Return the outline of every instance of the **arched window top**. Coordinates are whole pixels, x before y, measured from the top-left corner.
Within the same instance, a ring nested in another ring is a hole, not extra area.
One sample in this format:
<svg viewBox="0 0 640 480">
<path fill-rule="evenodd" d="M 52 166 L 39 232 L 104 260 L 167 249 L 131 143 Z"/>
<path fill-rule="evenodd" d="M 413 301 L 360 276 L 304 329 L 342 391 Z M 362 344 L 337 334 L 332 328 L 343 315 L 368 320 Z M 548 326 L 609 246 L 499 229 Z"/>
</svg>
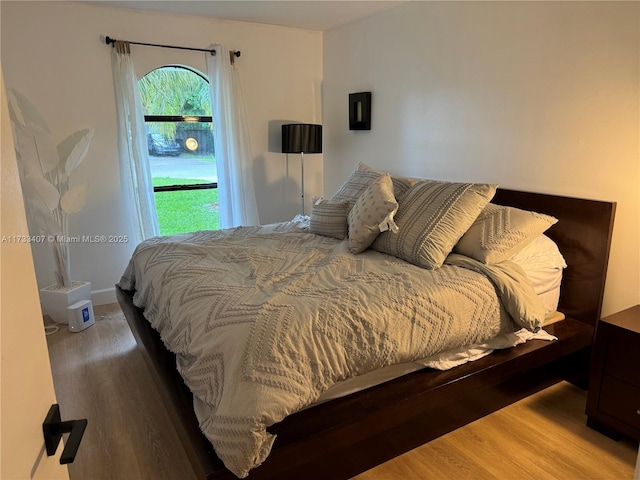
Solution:
<svg viewBox="0 0 640 480">
<path fill-rule="evenodd" d="M 176 65 L 170 65 L 154 69 L 139 80 L 139 85 L 144 115 L 149 116 L 211 116 L 211 108 L 209 84 L 207 78 L 202 74 L 187 67 Z"/>
</svg>

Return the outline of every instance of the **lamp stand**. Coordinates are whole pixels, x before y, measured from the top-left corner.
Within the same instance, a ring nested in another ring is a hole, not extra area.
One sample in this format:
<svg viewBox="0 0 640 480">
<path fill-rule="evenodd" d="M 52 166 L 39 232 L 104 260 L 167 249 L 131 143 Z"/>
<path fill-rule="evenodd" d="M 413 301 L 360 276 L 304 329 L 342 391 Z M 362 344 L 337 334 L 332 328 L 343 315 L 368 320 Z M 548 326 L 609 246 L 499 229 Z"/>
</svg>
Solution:
<svg viewBox="0 0 640 480">
<path fill-rule="evenodd" d="M 301 214 L 305 216 L 304 183 L 304 153 L 322 153 L 322 125 L 316 124 L 286 124 L 281 126 L 282 136 L 282 153 L 300 153 L 301 157 Z M 287 156 L 287 166 L 289 158 Z"/>
<path fill-rule="evenodd" d="M 304 152 L 301 152 L 301 201 L 302 205 L 301 214 L 305 216 L 304 191 Z"/>
</svg>

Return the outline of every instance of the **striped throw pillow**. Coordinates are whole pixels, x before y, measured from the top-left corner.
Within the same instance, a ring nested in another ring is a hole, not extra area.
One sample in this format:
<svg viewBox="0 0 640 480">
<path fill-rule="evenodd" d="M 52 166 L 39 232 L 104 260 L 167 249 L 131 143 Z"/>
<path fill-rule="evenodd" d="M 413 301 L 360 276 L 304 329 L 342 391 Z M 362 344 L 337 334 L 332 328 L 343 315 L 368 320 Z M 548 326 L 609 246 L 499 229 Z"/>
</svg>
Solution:
<svg viewBox="0 0 640 480">
<path fill-rule="evenodd" d="M 310 218 L 310 233 L 336 238 L 342 240 L 347 237 L 348 231 L 347 216 L 352 205 L 346 200 L 339 200 L 335 201 L 320 198 L 313 203 Z"/>
<path fill-rule="evenodd" d="M 420 181 L 425 179 L 420 179 L 412 177 L 407 177 L 390 174 L 393 185 L 393 189 L 395 198 L 399 201 L 410 188 L 411 187 Z M 377 173 L 380 175 L 386 173 L 360 162 L 357 169 L 371 171 Z"/>
<path fill-rule="evenodd" d="M 357 168 L 353 171 L 349 177 L 332 197 L 331 200 L 347 200 L 352 205 L 354 205 L 362 194 L 380 175 L 380 173 L 369 169 L 362 168 L 365 164 L 360 163 Z"/>
<path fill-rule="evenodd" d="M 428 181 L 422 181 L 411 187 L 400 201 L 398 210 L 394 218 L 398 228 L 398 233 L 384 232 L 377 237 L 372 246 L 373 249 L 398 257 L 413 264 L 429 269 L 439 268 L 458 241 L 475 220 L 494 195 L 498 185 Z"/>
</svg>

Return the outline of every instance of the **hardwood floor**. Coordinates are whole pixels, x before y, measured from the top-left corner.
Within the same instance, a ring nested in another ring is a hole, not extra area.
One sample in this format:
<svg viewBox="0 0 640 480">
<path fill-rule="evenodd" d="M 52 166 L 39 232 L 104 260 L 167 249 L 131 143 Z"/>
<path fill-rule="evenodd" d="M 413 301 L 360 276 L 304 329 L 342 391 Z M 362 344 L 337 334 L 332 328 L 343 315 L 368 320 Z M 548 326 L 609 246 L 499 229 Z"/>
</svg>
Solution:
<svg viewBox="0 0 640 480">
<path fill-rule="evenodd" d="M 568 383 L 561 383 L 459 429 L 356 477 L 359 480 L 383 479 L 387 480 L 439 478 L 472 479 L 530 479 L 534 480 L 571 479 L 632 479 L 638 443 L 627 440 L 616 442 L 587 427 L 585 414 L 586 392 Z"/>
<path fill-rule="evenodd" d="M 47 337 L 57 398 L 63 419 L 88 418 L 88 426 L 74 463 L 69 465 L 70 479 L 75 480 L 135 480 L 139 479 L 162 480 L 190 480 L 195 476 L 161 402 L 155 393 L 155 387 L 125 319 L 116 305 L 94 307 L 95 325 L 79 333 L 72 333 L 64 328 Z"/>
<path fill-rule="evenodd" d="M 97 324 L 82 332 L 73 334 L 64 328 L 47 337 L 56 391 L 63 419 L 87 418 L 89 423 L 75 462 L 69 466 L 70 480 L 191 480 L 195 477 L 165 410 L 157 396 L 154 385 L 127 324 L 117 305 L 94 307 Z M 356 477 L 357 480 L 479 479 L 633 479 L 638 444 L 629 440 L 614 441 L 587 427 L 585 414 L 586 392 L 568 383 L 561 383 L 433 441 Z"/>
</svg>

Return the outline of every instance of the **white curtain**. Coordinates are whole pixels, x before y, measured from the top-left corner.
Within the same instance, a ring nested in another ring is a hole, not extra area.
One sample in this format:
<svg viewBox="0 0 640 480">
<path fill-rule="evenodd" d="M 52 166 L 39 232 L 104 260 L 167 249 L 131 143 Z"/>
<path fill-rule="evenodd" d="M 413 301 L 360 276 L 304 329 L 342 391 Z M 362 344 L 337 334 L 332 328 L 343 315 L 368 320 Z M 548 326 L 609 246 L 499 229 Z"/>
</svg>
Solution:
<svg viewBox="0 0 640 480">
<path fill-rule="evenodd" d="M 148 149 L 144 119 L 135 71 L 129 48 L 128 42 L 118 41 L 112 51 L 112 68 L 116 99 L 118 132 L 118 144 L 120 171 L 121 180 L 128 212 L 131 216 L 132 230 L 136 244 L 143 240 L 160 234 L 156 211 L 152 180 L 148 156 Z"/>
<path fill-rule="evenodd" d="M 259 224 L 252 172 L 252 157 L 249 134 L 237 69 L 231 62 L 229 52 L 224 46 L 215 46 L 216 56 L 205 52 L 208 77 L 210 81 L 216 164 L 218 175 L 218 184 L 220 223 L 220 228 L 229 228 L 242 225 L 250 226 Z"/>
</svg>

